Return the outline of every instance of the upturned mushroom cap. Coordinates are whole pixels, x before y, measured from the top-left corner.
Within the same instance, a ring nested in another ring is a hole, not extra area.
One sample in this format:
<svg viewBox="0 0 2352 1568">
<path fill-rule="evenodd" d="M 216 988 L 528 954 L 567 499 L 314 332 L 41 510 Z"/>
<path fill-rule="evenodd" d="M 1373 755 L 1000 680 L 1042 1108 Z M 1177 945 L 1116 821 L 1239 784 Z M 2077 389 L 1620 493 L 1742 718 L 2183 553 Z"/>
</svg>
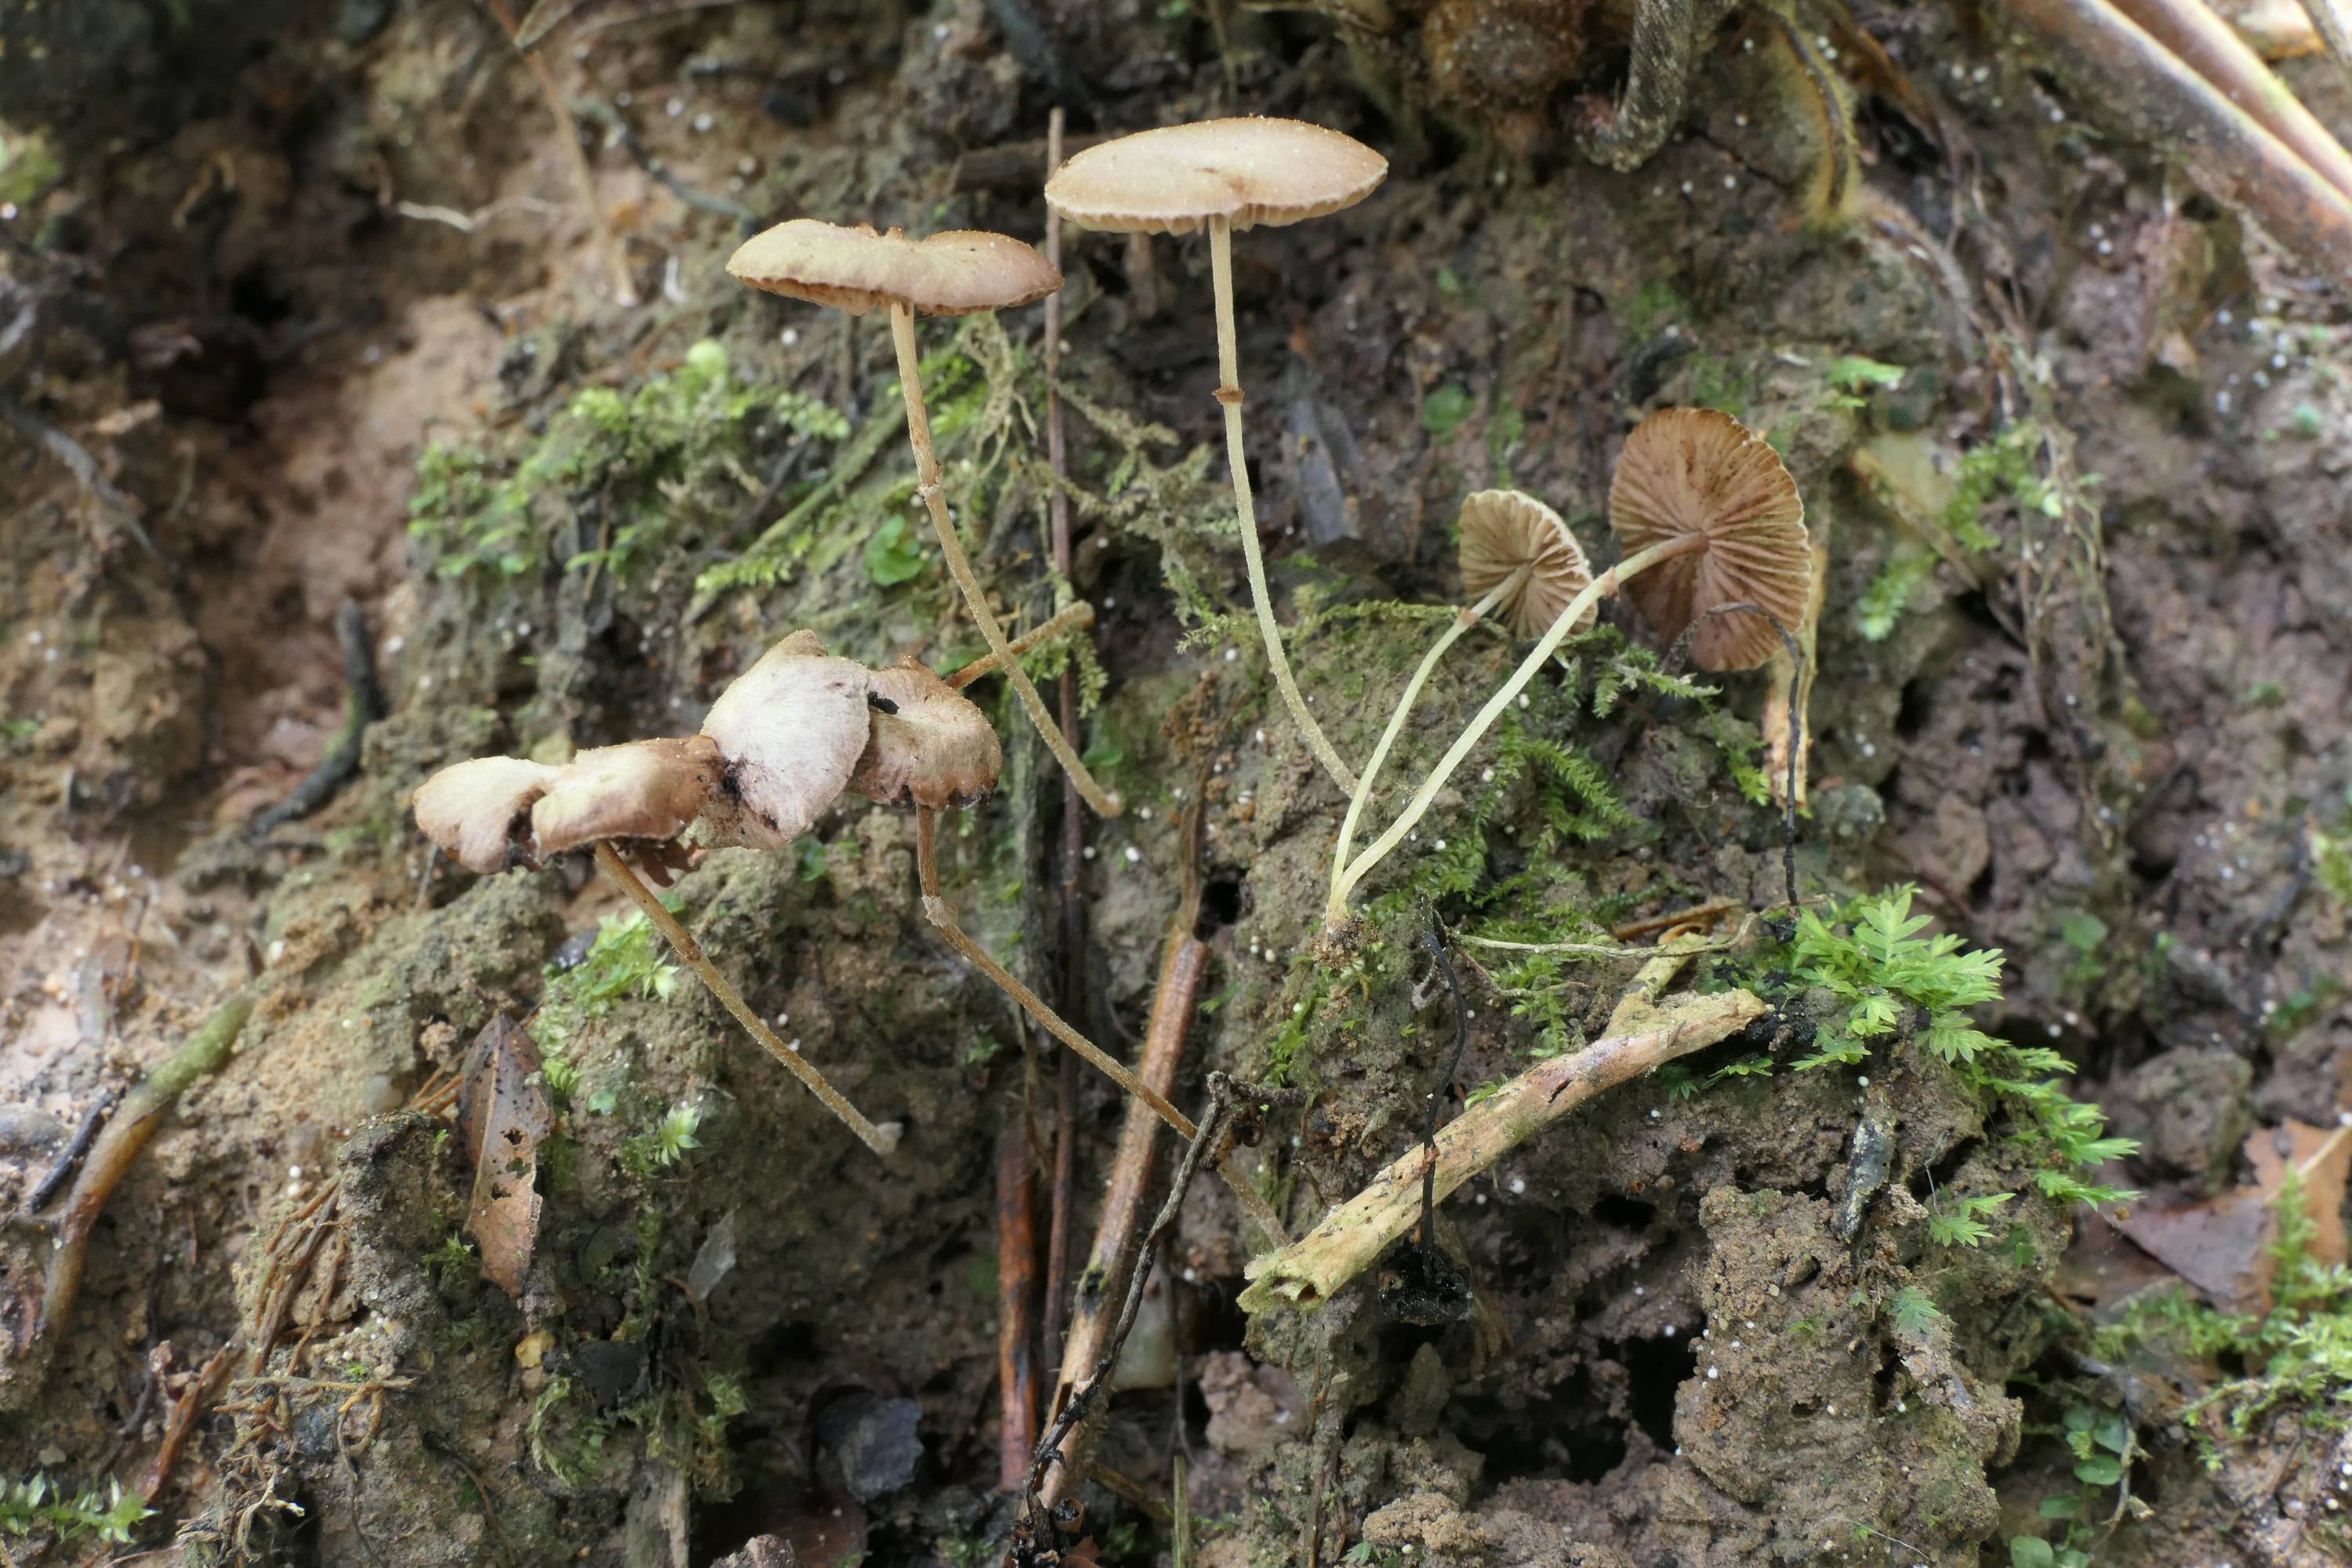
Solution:
<svg viewBox="0 0 2352 1568">
<path fill-rule="evenodd" d="M 782 639 L 726 689 L 712 706 L 700 731 L 715 742 L 726 763 L 724 777 L 697 831 L 703 842 L 776 849 L 798 836 L 841 795 L 868 740 L 868 669 L 853 660 L 828 656 L 815 634 L 799 630 Z"/>
<path fill-rule="evenodd" d="M 1591 583 L 1590 563 L 1573 533 L 1555 510 L 1536 499 L 1517 490 L 1485 490 L 1469 495 L 1461 510 L 1459 560 L 1466 597 L 1479 599 L 1525 565 L 1531 569 L 1518 588 L 1501 600 L 1496 607 L 1519 638 L 1539 637 Z M 1581 631 L 1592 625 L 1593 610 L 1588 609 L 1573 630 Z"/>
<path fill-rule="evenodd" d="M 1208 121 L 1142 132 L 1095 146 L 1070 158 L 1049 179 L 1045 193 L 1048 204 L 1067 220 L 1096 230 L 1182 234 L 1198 229 L 1212 217 L 1227 217 L 1234 229 L 1290 224 L 1343 210 L 1368 196 L 1386 176 L 1387 161 L 1372 149 L 1338 132 L 1290 119 L 1247 117 Z"/>
<path fill-rule="evenodd" d="M 725 766 L 718 743 L 707 735 L 680 739 L 656 739 L 583 751 L 562 770 L 532 808 L 530 817 L 536 852 L 541 858 L 608 839 L 668 840 L 676 837 L 708 808 L 719 788 Z"/>
<path fill-rule="evenodd" d="M 1696 535 L 1706 540 L 1706 549 L 1662 562 L 1627 580 L 1624 590 L 1649 620 L 1668 637 L 1678 636 L 1714 608 L 1735 604 L 1755 604 L 1793 631 L 1806 616 L 1810 589 L 1810 547 L 1799 489 L 1777 453 L 1760 437 L 1727 415 L 1710 409 L 1676 407 L 1652 414 L 1627 437 L 1612 482 L 1610 517 L 1626 554 L 1671 540 Z M 1757 615 L 1733 614 L 1707 618 L 1694 632 L 1692 657 L 1700 667 L 1720 672 L 1755 668 L 1781 646 L 1777 631 Z"/>
<path fill-rule="evenodd" d="M 1061 286 L 1062 274 L 1034 247 L 1003 234 L 953 230 L 910 241 L 897 228 L 882 234 L 864 224 L 850 228 L 803 217 L 775 226 L 742 243 L 727 263 L 728 273 L 751 287 L 861 315 L 872 308 L 898 301 L 926 314 L 950 315 L 1016 307 L 1048 295 Z"/>
<path fill-rule="evenodd" d="M 871 689 L 875 698 L 870 736 L 847 787 L 884 805 L 912 804 L 931 808 L 970 805 L 993 790 L 1003 768 L 1000 740 L 981 710 L 924 664 L 908 656 L 891 668 L 873 672 Z"/>
<path fill-rule="evenodd" d="M 561 769 L 509 756 L 464 761 L 441 770 L 419 786 L 411 804 L 419 827 L 431 840 L 468 870 L 489 876 L 536 860 L 528 834 L 530 810 L 560 776 Z"/>
</svg>

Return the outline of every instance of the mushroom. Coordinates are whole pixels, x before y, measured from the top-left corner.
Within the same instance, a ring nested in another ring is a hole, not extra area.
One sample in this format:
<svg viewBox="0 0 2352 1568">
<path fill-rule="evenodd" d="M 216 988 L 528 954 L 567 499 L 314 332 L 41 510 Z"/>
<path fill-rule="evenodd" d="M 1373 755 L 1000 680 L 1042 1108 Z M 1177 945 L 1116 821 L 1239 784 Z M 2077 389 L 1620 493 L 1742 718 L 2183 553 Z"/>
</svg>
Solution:
<svg viewBox="0 0 2352 1568">
<path fill-rule="evenodd" d="M 412 804 L 420 831 L 469 871 L 491 876 L 515 867 L 537 864 L 528 833 L 531 808 L 562 774 L 558 768 L 517 758 L 500 756 L 467 760 L 439 770 L 416 790 Z"/>
<path fill-rule="evenodd" d="M 723 691 L 706 716 L 701 733 L 714 742 L 726 764 L 725 775 L 696 830 L 696 837 L 714 846 L 776 849 L 797 838 L 845 790 L 869 738 L 867 694 L 872 673 L 853 659 L 830 656 L 815 634 L 801 629 L 782 638 Z"/>
<path fill-rule="evenodd" d="M 1805 620 L 1811 595 L 1812 564 L 1802 501 L 1793 479 L 1770 446 L 1727 415 L 1706 408 L 1668 408 L 1647 418 L 1626 438 L 1611 490 L 1611 521 L 1629 556 L 1664 549 L 1657 569 L 1627 586 L 1627 595 L 1648 620 L 1670 639 L 1692 629 L 1691 655 L 1699 667 L 1717 671 L 1744 670 L 1762 664 L 1782 645 L 1767 617 L 1792 628 Z M 1705 616 L 1734 604 L 1753 604 L 1763 615 Z"/>
<path fill-rule="evenodd" d="M 993 789 L 1002 767 L 1002 750 L 984 713 L 926 666 L 910 657 L 871 676 L 871 735 L 848 787 L 885 805 L 912 804 L 918 812 L 917 866 L 926 915 L 950 946 L 990 978 L 1049 1032 L 1190 1138 L 1194 1125 L 1160 1093 L 1070 1025 L 962 930 L 954 909 L 944 898 L 937 864 L 937 822 L 941 808 L 970 804 Z"/>
<path fill-rule="evenodd" d="M 1345 868 L 1354 832 L 1379 773 L 1429 677 L 1452 643 L 1490 612 L 1499 610 L 1517 637 L 1536 637 L 1554 623 L 1564 607 L 1591 584 L 1590 565 L 1580 543 L 1558 512 L 1536 499 L 1517 490 L 1484 490 L 1467 497 L 1460 511 L 1458 557 L 1465 592 L 1482 595 L 1453 617 L 1410 679 L 1349 803 L 1333 854 L 1334 879 Z M 1589 606 L 1570 630 L 1586 630 L 1595 616 Z"/>
<path fill-rule="evenodd" d="M 1337 864 L 1325 917 L 1328 931 L 1348 927 L 1347 899 L 1366 874 L 1402 842 L 1461 763 L 1598 601 L 1662 563 L 1676 569 L 1643 608 L 1654 621 L 1677 634 L 1695 627 L 1700 664 L 1719 670 L 1750 668 L 1768 657 L 1776 638 L 1759 633 L 1760 644 L 1738 635 L 1727 613 L 1738 608 L 1775 626 L 1801 621 L 1810 581 L 1811 553 L 1796 485 L 1769 445 L 1731 417 L 1706 409 L 1669 408 L 1652 415 L 1627 437 L 1612 482 L 1611 521 L 1627 552 L 1620 563 L 1570 598 L 1530 653 L 1453 743 L 1391 826 L 1351 863 Z"/>
<path fill-rule="evenodd" d="M 771 228 L 743 243 L 727 264 L 730 274 L 751 287 L 860 315 L 878 306 L 888 306 L 919 487 L 948 566 L 981 633 L 1052 752 L 1094 810 L 1106 816 L 1118 816 L 1123 803 L 1096 782 L 1048 711 L 1028 676 L 1015 659 L 955 531 L 941 487 L 920 381 L 913 314 L 954 315 L 1025 305 L 1058 289 L 1061 273 L 1033 247 L 1001 234 L 952 230 L 911 242 L 897 228 L 879 235 L 871 226 L 844 227 L 808 219 L 794 219 Z"/>
<path fill-rule="evenodd" d="M 1352 794 L 1359 782 L 1308 711 L 1284 652 L 1271 606 L 1246 468 L 1233 300 L 1231 238 L 1234 228 L 1286 225 L 1341 211 L 1368 196 L 1386 176 L 1386 159 L 1350 137 L 1318 126 L 1285 119 L 1235 117 L 1147 131 L 1097 145 L 1074 156 L 1049 178 L 1045 193 L 1048 204 L 1066 220 L 1088 228 L 1116 232 L 1187 234 L 1206 226 L 1210 237 L 1221 381 L 1214 395 L 1223 406 L 1230 469 L 1254 607 L 1274 678 L 1312 752 L 1333 778 Z"/>
<path fill-rule="evenodd" d="M 709 807 L 725 767 L 718 744 L 706 735 L 688 738 L 648 740 L 583 751 L 562 770 L 530 810 L 535 853 L 540 859 L 604 840 L 670 841 L 680 834 Z"/>
<path fill-rule="evenodd" d="M 927 666 L 909 656 L 870 677 L 870 733 L 846 787 L 878 803 L 933 808 L 968 805 L 993 791 L 1003 767 L 1003 750 L 983 712 Z"/>
</svg>

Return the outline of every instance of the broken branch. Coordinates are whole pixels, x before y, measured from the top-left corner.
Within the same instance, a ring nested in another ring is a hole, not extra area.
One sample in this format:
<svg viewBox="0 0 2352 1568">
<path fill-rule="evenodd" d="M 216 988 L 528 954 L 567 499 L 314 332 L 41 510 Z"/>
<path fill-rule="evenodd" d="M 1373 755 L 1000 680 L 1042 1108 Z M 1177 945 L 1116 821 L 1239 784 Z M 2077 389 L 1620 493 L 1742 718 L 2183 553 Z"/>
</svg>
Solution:
<svg viewBox="0 0 2352 1568">
<path fill-rule="evenodd" d="M 1442 1199 L 1577 1104 L 1669 1061 L 1718 1042 L 1768 1013 L 1766 1005 L 1744 989 L 1689 998 L 1664 1010 L 1641 1031 L 1607 1037 L 1574 1054 L 1540 1063 L 1465 1112 L 1438 1132 L 1432 1183 Z M 1425 1152 L 1418 1142 L 1355 1197 L 1337 1208 L 1300 1242 L 1250 1265 L 1253 1280 L 1239 1300 L 1251 1314 L 1287 1306 L 1309 1310 L 1326 1304 L 1420 1217 Z"/>
</svg>

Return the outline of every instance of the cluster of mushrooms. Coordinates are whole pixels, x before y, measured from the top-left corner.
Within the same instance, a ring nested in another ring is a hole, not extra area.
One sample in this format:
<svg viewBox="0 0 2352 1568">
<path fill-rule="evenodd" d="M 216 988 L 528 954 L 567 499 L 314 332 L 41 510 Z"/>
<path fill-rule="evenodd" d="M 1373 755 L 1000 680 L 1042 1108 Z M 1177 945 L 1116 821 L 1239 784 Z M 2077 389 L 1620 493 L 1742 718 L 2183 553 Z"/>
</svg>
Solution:
<svg viewBox="0 0 2352 1568">
<path fill-rule="evenodd" d="M 911 658 L 881 671 L 828 654 L 810 632 L 788 635 L 718 699 L 698 735 L 588 750 L 562 769 L 507 757 L 463 762 L 434 776 L 415 797 L 419 827 L 467 868 L 488 875 L 584 847 L 638 905 L 750 1032 L 879 1153 L 896 1145 L 897 1124 L 871 1124 L 761 1023 L 623 856 L 625 849 L 664 880 L 696 846 L 775 849 L 790 842 L 845 792 L 918 809 L 918 871 L 927 915 L 949 942 L 1058 1037 L 1190 1138 L 1191 1120 L 1062 1019 L 961 931 L 940 892 L 935 857 L 937 813 L 986 795 L 998 779 L 1002 749 L 983 715 L 955 689 L 973 674 L 997 668 L 1090 808 L 1115 816 L 1123 803 L 1093 778 L 1045 706 L 988 603 L 949 515 L 921 388 L 914 318 L 1016 308 L 1057 290 L 1061 273 L 1031 246 L 1000 234 L 953 230 L 924 238 L 796 218 L 753 237 L 728 262 L 729 273 L 751 287 L 857 315 L 887 307 L 920 495 L 947 564 L 990 654 L 949 681 Z M 1066 220 L 1086 229 L 1209 236 L 1228 464 L 1254 610 L 1275 681 L 1317 761 L 1350 798 L 1334 851 L 1326 937 L 1349 931 L 1351 891 L 1407 836 L 1460 763 L 1570 634 L 1591 625 L 1598 601 L 1623 589 L 1664 636 L 1687 637 L 1701 667 L 1727 671 L 1760 665 L 1808 613 L 1812 572 L 1801 499 L 1779 456 L 1733 418 L 1706 409 L 1671 408 L 1651 416 L 1629 436 L 1612 488 L 1611 518 L 1623 558 L 1595 580 L 1581 547 L 1556 511 L 1515 490 L 1474 494 L 1460 514 L 1460 561 L 1465 592 L 1480 595 L 1450 623 L 1413 675 L 1360 776 L 1339 756 L 1297 689 L 1272 610 L 1248 481 L 1233 298 L 1233 231 L 1296 223 L 1353 206 L 1381 184 L 1386 160 L 1345 134 L 1294 121 L 1244 117 L 1161 128 L 1108 142 L 1067 160 L 1046 183 L 1045 201 Z M 1536 645 L 1417 786 L 1393 822 L 1353 860 L 1348 852 L 1378 775 L 1433 669 L 1463 632 L 1492 614 Z"/>
</svg>

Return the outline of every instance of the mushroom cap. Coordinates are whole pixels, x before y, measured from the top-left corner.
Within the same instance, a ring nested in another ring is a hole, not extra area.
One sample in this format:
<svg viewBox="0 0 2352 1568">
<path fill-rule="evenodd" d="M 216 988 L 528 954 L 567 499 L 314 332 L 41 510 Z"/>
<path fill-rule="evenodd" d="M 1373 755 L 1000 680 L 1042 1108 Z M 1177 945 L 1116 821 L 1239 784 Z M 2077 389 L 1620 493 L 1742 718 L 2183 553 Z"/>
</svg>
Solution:
<svg viewBox="0 0 2352 1568">
<path fill-rule="evenodd" d="M 705 735 L 681 739 L 655 739 L 583 751 L 567 765 L 532 807 L 530 818 L 536 852 L 541 858 L 606 839 L 673 839 L 706 810 L 719 788 L 725 766 L 717 742 Z"/>
<path fill-rule="evenodd" d="M 1307 122 L 1278 118 L 1244 117 L 1202 121 L 1142 132 L 1094 146 L 1068 159 L 1048 180 L 1045 193 L 1048 204 L 1066 220 L 1095 230 L 1181 234 L 1196 230 L 1211 218 L 1226 217 L 1234 228 L 1286 225 L 1343 210 L 1368 196 L 1384 179 L 1388 163 L 1379 153 L 1342 133 Z"/>
<path fill-rule="evenodd" d="M 1465 499 L 1459 518 L 1459 563 L 1466 597 L 1481 598 L 1524 565 L 1532 568 L 1524 582 L 1496 606 L 1517 637 L 1539 637 L 1592 579 L 1588 561 L 1580 545 L 1559 514 L 1539 500 L 1517 490 L 1484 490 Z M 1581 631 L 1592 625 L 1594 609 L 1589 607 L 1573 630 Z"/>
<path fill-rule="evenodd" d="M 930 315 L 956 315 L 1024 305 L 1055 291 L 1063 282 L 1059 270 L 1034 247 L 1005 235 L 974 231 L 950 231 L 910 241 L 896 227 L 883 234 L 866 225 L 847 227 L 801 217 L 771 227 L 739 246 L 727 265 L 729 274 L 751 287 L 861 315 L 874 307 L 897 302 Z"/>
<path fill-rule="evenodd" d="M 442 769 L 418 787 L 411 803 L 419 827 L 431 840 L 467 869 L 482 875 L 498 874 L 514 866 L 534 864 L 536 858 L 528 836 L 529 812 L 558 778 L 562 770 L 521 759 L 499 756 L 467 760 Z"/>
<path fill-rule="evenodd" d="M 848 785 L 852 790 L 885 805 L 912 804 L 931 808 L 971 804 L 993 790 L 1002 771 L 1003 756 L 999 739 L 982 711 L 926 665 L 909 656 L 889 668 L 873 672 L 870 688 L 876 700 L 869 738 Z"/>
<path fill-rule="evenodd" d="M 719 696 L 700 730 L 714 742 L 726 763 L 724 776 L 697 831 L 706 843 L 759 848 L 780 848 L 807 828 L 842 794 L 867 742 L 869 670 L 854 660 L 828 656 L 815 634 L 799 630 L 782 639 Z"/>
<path fill-rule="evenodd" d="M 1720 672 L 1755 668 L 1781 647 L 1778 633 L 1760 616 L 1738 614 L 1699 619 L 1713 609 L 1733 604 L 1755 604 L 1793 631 L 1805 617 L 1810 599 L 1811 550 L 1799 489 L 1776 451 L 1738 420 L 1710 408 L 1673 407 L 1654 412 L 1628 435 L 1610 492 L 1612 522 L 1626 553 L 1693 534 L 1706 538 L 1706 548 L 1661 562 L 1626 581 L 1624 590 L 1649 620 L 1667 636 L 1679 636 L 1696 621 L 1692 655 L 1700 667 Z"/>
</svg>

